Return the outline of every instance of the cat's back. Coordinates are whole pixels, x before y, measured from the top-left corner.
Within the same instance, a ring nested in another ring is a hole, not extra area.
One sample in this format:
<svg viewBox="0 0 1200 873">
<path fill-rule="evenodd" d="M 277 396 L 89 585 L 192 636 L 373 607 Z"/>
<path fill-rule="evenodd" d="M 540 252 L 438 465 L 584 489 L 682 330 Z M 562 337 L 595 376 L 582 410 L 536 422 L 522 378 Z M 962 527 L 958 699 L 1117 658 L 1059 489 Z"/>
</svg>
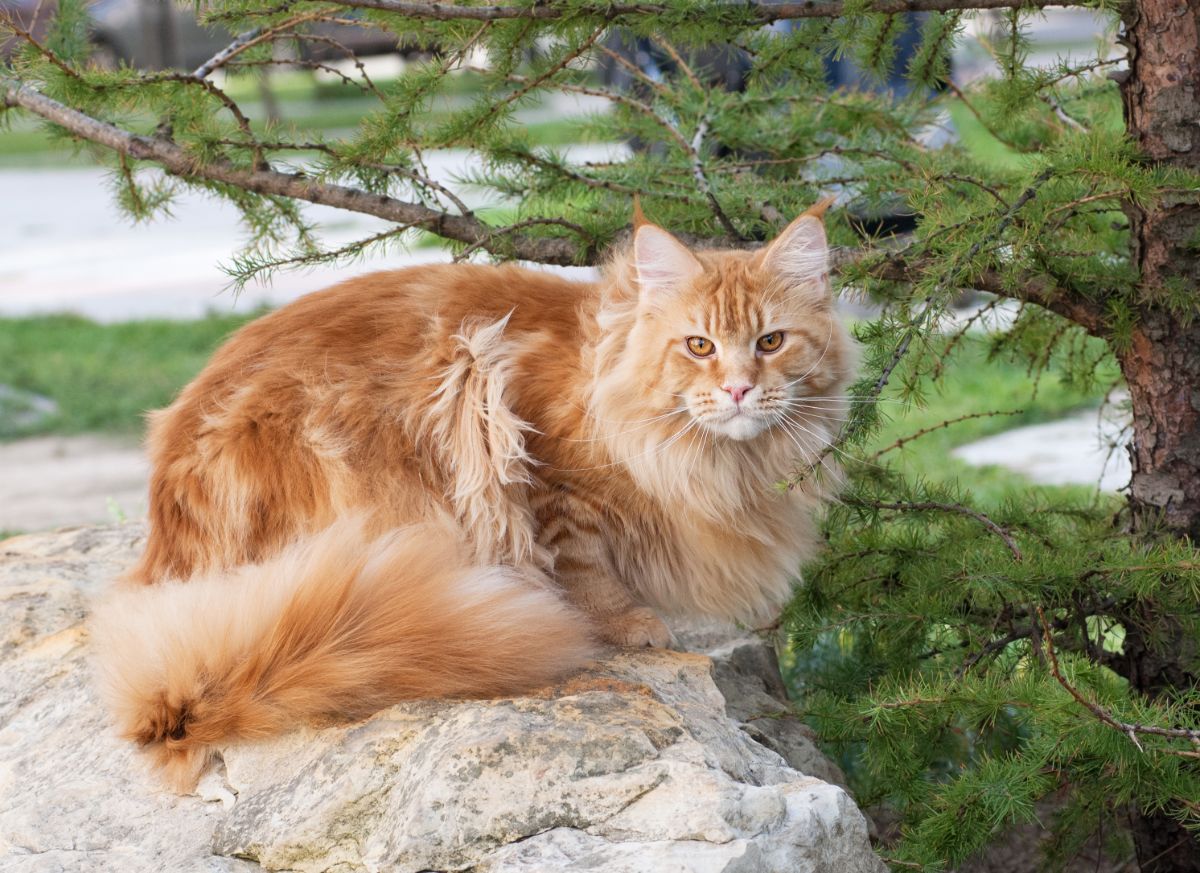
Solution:
<svg viewBox="0 0 1200 873">
<path fill-rule="evenodd" d="M 434 264 L 362 275 L 303 297 L 245 326 L 214 357 L 212 365 L 220 368 L 225 357 L 242 359 L 249 355 L 265 365 L 269 360 L 296 372 L 296 366 L 312 362 L 312 352 L 320 350 L 322 360 L 354 360 L 381 355 L 395 357 L 427 350 L 470 324 L 483 324 L 508 319 L 505 331 L 511 336 L 534 332 L 573 337 L 580 329 L 579 314 L 594 298 L 594 285 L 567 280 L 552 273 L 508 265 Z"/>
<path fill-rule="evenodd" d="M 525 269 L 511 265 L 435 264 L 363 275 L 307 295 L 242 327 L 216 352 L 207 367 L 183 391 L 169 409 L 152 415 L 151 448 L 172 446 L 171 454 L 191 451 L 191 442 L 224 426 L 296 419 L 311 415 L 313 408 L 335 404 L 348 424 L 375 417 L 382 408 L 409 404 L 415 398 L 425 398 L 460 345 L 462 334 L 504 320 L 503 336 L 523 369 L 541 369 L 547 356 L 562 359 L 561 350 L 581 346 L 585 311 L 595 304 L 596 286 L 567 280 L 550 272 Z"/>
</svg>

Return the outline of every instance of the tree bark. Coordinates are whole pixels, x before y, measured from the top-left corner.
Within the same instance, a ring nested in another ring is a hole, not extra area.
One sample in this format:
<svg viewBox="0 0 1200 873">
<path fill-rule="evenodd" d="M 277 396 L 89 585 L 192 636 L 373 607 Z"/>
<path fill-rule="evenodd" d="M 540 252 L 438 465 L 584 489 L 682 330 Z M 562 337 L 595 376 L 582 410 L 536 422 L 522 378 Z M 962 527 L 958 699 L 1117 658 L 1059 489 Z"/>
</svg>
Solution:
<svg viewBox="0 0 1200 873">
<path fill-rule="evenodd" d="M 1131 501 L 1140 525 L 1162 521 L 1173 533 L 1200 538 L 1200 326 L 1187 324 L 1163 304 L 1171 288 L 1182 288 L 1194 295 L 1200 284 L 1200 205 L 1193 196 L 1189 200 L 1168 198 L 1146 208 L 1129 203 L 1132 256 L 1141 273 L 1140 315 L 1131 345 L 1119 356 L 1133 404 L 1134 438 L 1131 447 L 1133 470 Z M 1161 165 L 1200 172 L 1200 0 L 1139 0 L 1127 10 L 1125 40 L 1130 50 L 1130 75 L 1121 85 L 1128 133 L 1148 158 Z"/>
<path fill-rule="evenodd" d="M 1144 311 L 1129 348 L 1118 357 L 1132 398 L 1133 434 L 1130 450 L 1133 471 L 1130 499 L 1138 529 L 1145 531 L 1159 529 L 1200 542 L 1200 323 L 1187 324 L 1158 308 Z"/>
<path fill-rule="evenodd" d="M 1141 274 L 1137 325 L 1130 344 L 1117 354 L 1130 392 L 1133 415 L 1131 506 L 1135 528 L 1142 536 L 1177 536 L 1200 540 L 1200 327 L 1166 305 L 1172 289 L 1194 292 L 1200 285 L 1200 206 L 1192 201 L 1168 198 L 1151 205 L 1128 204 L 1132 257 Z M 1148 159 L 1164 166 L 1200 171 L 1200 0 L 1138 0 L 1124 10 L 1125 40 L 1130 52 L 1130 72 L 1121 85 L 1128 133 Z M 1126 636 L 1121 669 L 1135 688 L 1152 697 L 1195 685 L 1195 641 L 1187 638 L 1170 612 L 1145 603 L 1125 617 Z M 1141 873 L 1200 873 L 1200 841 L 1169 816 L 1134 811 L 1131 828 Z"/>
</svg>

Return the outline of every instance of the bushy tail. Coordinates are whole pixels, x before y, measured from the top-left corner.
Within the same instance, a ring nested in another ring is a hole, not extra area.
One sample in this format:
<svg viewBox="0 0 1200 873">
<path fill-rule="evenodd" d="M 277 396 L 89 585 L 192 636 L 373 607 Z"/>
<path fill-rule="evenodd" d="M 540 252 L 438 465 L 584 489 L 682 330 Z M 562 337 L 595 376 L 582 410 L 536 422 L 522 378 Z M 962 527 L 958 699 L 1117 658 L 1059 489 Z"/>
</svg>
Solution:
<svg viewBox="0 0 1200 873">
<path fill-rule="evenodd" d="M 553 593 L 508 567 L 470 567 L 453 531 L 435 524 L 410 527 L 370 540 L 359 522 L 341 522 L 266 562 L 224 574 L 120 590 L 100 605 L 91 624 L 100 684 L 123 735 L 145 746 L 176 790 L 190 789 L 220 740 L 268 736 L 315 717 L 361 718 L 402 699 L 503 696 L 543 684 L 585 663 L 593 653 L 587 621 Z"/>
</svg>

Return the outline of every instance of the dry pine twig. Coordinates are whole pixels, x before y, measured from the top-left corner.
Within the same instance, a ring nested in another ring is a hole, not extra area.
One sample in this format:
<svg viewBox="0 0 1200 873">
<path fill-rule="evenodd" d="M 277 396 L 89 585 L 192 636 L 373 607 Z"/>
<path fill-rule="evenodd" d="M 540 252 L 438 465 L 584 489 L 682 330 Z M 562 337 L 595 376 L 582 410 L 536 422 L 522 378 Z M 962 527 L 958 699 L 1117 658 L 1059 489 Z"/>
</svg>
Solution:
<svg viewBox="0 0 1200 873">
<path fill-rule="evenodd" d="M 1165 728 L 1154 725 L 1146 725 L 1121 721 L 1103 706 L 1085 696 L 1065 678 L 1061 670 L 1052 638 L 1052 631 L 1041 606 L 1036 609 L 1043 632 L 1041 638 L 1045 645 L 1045 651 L 1052 675 L 1061 686 L 1080 704 L 1106 725 L 1128 736 L 1140 751 L 1145 751 L 1138 739 L 1138 734 L 1159 736 L 1174 739 L 1184 739 L 1190 741 L 1197 751 L 1185 753 L 1185 757 L 1200 757 L 1200 730 L 1187 728 Z"/>
</svg>

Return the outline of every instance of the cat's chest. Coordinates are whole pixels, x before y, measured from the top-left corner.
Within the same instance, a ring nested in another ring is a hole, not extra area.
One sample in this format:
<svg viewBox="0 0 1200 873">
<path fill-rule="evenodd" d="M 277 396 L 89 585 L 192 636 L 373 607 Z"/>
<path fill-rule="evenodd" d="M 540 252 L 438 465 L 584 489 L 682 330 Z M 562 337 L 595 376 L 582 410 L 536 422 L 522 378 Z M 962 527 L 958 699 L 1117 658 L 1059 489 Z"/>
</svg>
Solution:
<svg viewBox="0 0 1200 873">
<path fill-rule="evenodd" d="M 801 563 L 811 551 L 814 540 L 810 513 L 803 496 L 770 494 L 717 521 L 680 507 L 646 502 L 627 507 L 613 506 L 608 536 L 611 556 L 622 580 L 658 608 L 671 613 L 698 613 L 752 621 L 769 615 L 786 601 Z"/>
</svg>

